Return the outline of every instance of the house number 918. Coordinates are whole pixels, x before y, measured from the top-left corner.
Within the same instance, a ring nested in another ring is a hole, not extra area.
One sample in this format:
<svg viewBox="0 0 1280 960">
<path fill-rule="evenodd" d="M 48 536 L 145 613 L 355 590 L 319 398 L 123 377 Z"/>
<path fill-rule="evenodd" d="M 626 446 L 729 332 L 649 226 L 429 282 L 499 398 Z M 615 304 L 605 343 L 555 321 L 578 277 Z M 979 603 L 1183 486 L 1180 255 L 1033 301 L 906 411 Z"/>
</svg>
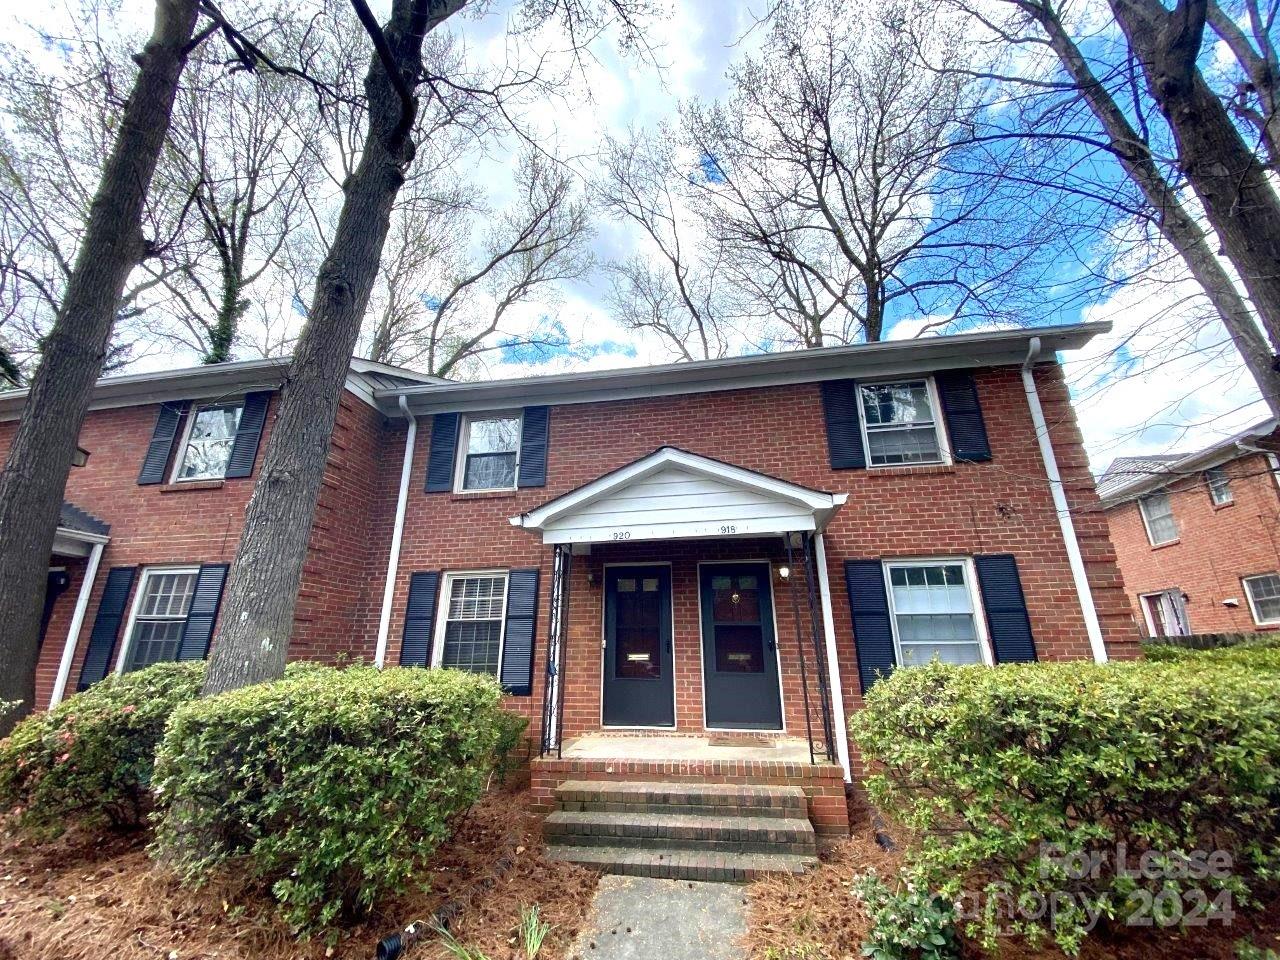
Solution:
<svg viewBox="0 0 1280 960">
<path fill-rule="evenodd" d="M 721 525 L 719 528 L 719 532 L 722 534 L 731 534 L 736 533 L 736 525 Z"/>
</svg>

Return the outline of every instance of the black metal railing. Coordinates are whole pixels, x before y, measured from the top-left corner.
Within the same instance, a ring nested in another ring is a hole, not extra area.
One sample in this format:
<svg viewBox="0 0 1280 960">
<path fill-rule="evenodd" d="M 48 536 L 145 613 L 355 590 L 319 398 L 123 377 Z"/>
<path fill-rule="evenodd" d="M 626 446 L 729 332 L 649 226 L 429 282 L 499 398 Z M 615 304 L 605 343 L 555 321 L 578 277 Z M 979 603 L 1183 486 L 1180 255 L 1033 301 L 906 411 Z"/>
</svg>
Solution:
<svg viewBox="0 0 1280 960">
<path fill-rule="evenodd" d="M 558 545 L 554 547 L 547 649 L 544 679 L 540 749 L 540 756 L 545 756 L 554 751 L 559 758 L 561 749 L 561 730 L 563 722 L 563 702 L 562 681 L 565 657 L 564 652 L 568 615 L 569 581 L 572 563 L 572 553 L 569 545 Z"/>
</svg>

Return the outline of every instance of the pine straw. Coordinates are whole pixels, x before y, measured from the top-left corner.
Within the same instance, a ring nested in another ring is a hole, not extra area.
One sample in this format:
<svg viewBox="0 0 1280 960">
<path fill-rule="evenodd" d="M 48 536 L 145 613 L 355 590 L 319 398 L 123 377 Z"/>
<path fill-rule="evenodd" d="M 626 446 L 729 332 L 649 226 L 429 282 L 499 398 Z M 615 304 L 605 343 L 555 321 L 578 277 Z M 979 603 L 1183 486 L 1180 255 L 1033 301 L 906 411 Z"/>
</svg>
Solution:
<svg viewBox="0 0 1280 960">
<path fill-rule="evenodd" d="M 105 838 L 75 832 L 42 847 L 5 834 L 0 839 L 0 960 L 215 960 L 319 960 L 326 957 L 372 958 L 376 941 L 414 920 L 427 918 L 444 903 L 461 900 L 464 908 L 451 925 L 459 939 L 498 960 L 515 956 L 514 932 L 521 905 L 536 904 L 553 927 L 540 956 L 545 960 L 562 960 L 586 913 L 596 885 L 596 873 L 543 858 L 538 818 L 530 814 L 524 794 L 498 793 L 487 796 L 459 824 L 452 839 L 435 856 L 424 879 L 431 888 L 379 903 L 369 916 L 347 927 L 331 950 L 320 940 L 298 941 L 274 916 L 268 896 L 231 870 L 201 890 L 182 889 L 171 874 L 145 857 L 146 833 Z M 435 943 L 421 942 L 406 952 L 408 960 L 442 960 L 448 955 Z"/>
</svg>

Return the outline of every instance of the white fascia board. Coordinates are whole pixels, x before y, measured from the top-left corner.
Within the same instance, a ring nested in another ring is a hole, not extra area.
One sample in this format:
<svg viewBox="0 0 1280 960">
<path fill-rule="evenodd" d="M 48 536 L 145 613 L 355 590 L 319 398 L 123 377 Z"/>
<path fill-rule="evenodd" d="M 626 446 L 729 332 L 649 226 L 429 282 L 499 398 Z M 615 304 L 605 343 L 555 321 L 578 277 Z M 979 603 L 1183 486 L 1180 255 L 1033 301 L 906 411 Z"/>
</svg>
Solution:
<svg viewBox="0 0 1280 960">
<path fill-rule="evenodd" d="M 512 525 L 538 529 L 669 466 L 675 466 L 722 481 L 757 491 L 779 499 L 805 507 L 816 513 L 827 511 L 832 514 L 846 498 L 845 494 L 834 495 L 809 489 L 739 467 L 670 447 L 664 447 L 654 453 L 561 496 L 527 513 L 509 518 Z M 546 542 L 574 542 L 546 540 Z"/>
<path fill-rule="evenodd" d="M 1080 348 L 1096 335 L 1110 330 L 1109 322 L 1093 323 L 863 344 L 711 360 L 471 383 L 434 384 L 376 391 L 380 408 L 389 416 L 399 416 L 398 399 L 403 395 L 417 416 L 445 411 L 464 412 L 534 404 L 564 405 L 784 385 L 848 377 L 885 378 L 955 368 L 1022 365 L 1030 338 L 1039 336 L 1044 346 L 1044 362 L 1050 362 L 1055 351 Z"/>
</svg>

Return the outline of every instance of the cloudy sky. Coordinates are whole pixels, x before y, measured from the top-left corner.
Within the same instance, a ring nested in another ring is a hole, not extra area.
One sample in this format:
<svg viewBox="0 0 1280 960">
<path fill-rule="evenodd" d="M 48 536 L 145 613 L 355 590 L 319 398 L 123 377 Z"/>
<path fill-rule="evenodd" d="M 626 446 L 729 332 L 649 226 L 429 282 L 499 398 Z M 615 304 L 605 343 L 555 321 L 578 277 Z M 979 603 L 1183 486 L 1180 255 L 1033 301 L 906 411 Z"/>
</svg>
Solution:
<svg viewBox="0 0 1280 960">
<path fill-rule="evenodd" d="M 1042 320 L 1109 320 L 1115 329 L 1078 356 L 1065 358 L 1092 464 L 1099 471 L 1117 455 L 1190 450 L 1231 434 L 1266 415 L 1248 378 L 1225 342 L 1225 334 L 1215 321 L 1205 321 L 1192 289 L 1172 266 L 1158 283 L 1120 285 L 1107 299 L 1069 316 Z M 601 135 L 673 120 L 681 102 L 692 97 L 714 99 L 726 93 L 725 69 L 759 40 L 752 22 L 763 5 L 716 0 L 665 0 L 665 14 L 654 21 L 647 36 L 660 66 L 621 54 L 609 36 L 603 37 L 559 97 L 525 106 L 521 120 L 545 148 L 587 175 Z M 670 360 L 660 344 L 619 327 L 604 302 L 608 284 L 599 270 L 589 275 L 562 288 L 557 305 L 525 304 L 515 323 L 531 326 L 551 320 L 588 346 L 575 357 L 546 361 L 517 351 L 507 352 L 489 371 L 497 376 L 573 366 L 616 367 Z M 507 0 L 491 5 L 484 16 L 451 21 L 474 63 L 499 63 L 524 56 L 539 45 L 537 37 L 520 47 L 508 39 L 513 5 Z M 510 195 L 512 161 L 519 142 L 512 137 L 490 145 L 467 166 L 497 207 Z M 67 10 L 0 0 L 0 35 L 16 40 L 52 28 Z M 637 249 L 639 237 L 619 222 L 597 218 L 593 250 L 599 262 L 617 259 Z M 146 0 L 123 0 L 121 24 L 149 25 L 152 8 Z M 907 317 L 888 332 L 891 337 L 913 336 L 920 324 Z M 147 364 L 173 365 L 187 358 L 151 355 Z"/>
</svg>

